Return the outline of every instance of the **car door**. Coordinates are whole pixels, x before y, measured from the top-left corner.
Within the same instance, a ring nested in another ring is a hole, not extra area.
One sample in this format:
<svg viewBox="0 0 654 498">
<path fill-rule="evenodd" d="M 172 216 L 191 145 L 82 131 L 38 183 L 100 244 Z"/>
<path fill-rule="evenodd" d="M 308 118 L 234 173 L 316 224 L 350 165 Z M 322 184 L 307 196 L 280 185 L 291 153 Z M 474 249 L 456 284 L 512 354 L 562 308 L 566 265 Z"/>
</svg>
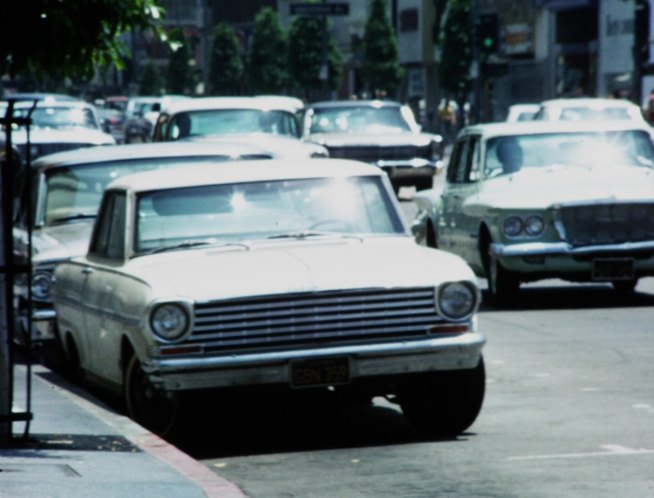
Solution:
<svg viewBox="0 0 654 498">
<path fill-rule="evenodd" d="M 117 287 L 120 280 L 120 267 L 124 264 L 125 256 L 126 206 L 126 195 L 121 192 L 107 192 L 102 204 L 89 250 L 88 258 L 89 264 L 84 267 L 85 278 L 83 295 L 86 302 L 84 319 L 85 335 L 84 352 L 88 362 L 87 368 L 103 380 L 113 382 L 121 382 L 117 367 L 119 358 L 120 338 L 116 336 L 114 301 Z"/>
<path fill-rule="evenodd" d="M 470 220 L 463 211 L 464 204 L 469 197 L 477 195 L 478 189 L 479 140 L 478 136 L 466 135 L 459 138 L 455 144 L 447 173 L 446 185 L 442 194 L 442 212 L 439 218 L 439 225 L 438 244 L 444 249 L 463 256 L 469 251 L 470 241 Z"/>
</svg>

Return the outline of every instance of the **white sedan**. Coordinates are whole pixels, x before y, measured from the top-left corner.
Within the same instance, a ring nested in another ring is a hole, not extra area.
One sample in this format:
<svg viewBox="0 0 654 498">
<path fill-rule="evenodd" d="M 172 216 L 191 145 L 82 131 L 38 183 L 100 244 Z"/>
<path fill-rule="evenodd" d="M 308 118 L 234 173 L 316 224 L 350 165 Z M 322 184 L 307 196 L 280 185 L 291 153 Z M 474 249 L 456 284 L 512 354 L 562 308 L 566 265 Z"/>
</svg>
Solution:
<svg viewBox="0 0 654 498">
<path fill-rule="evenodd" d="M 174 427 L 180 392 L 246 386 L 323 391 L 344 391 L 368 397 L 385 394 L 399 403 L 408 419 L 428 434 L 451 435 L 464 431 L 474 422 L 481 408 L 485 389 L 482 349 L 485 339 L 476 329 L 479 290 L 472 270 L 457 256 L 416 245 L 406 227 L 386 174 L 375 167 L 347 160 L 309 159 L 298 161 L 245 161 L 232 168 L 187 167 L 162 174 L 151 172 L 122 177 L 107 187 L 87 255 L 57 265 L 53 293 L 59 337 L 74 370 L 123 392 L 129 415 L 158 433 L 166 433 Z"/>
</svg>

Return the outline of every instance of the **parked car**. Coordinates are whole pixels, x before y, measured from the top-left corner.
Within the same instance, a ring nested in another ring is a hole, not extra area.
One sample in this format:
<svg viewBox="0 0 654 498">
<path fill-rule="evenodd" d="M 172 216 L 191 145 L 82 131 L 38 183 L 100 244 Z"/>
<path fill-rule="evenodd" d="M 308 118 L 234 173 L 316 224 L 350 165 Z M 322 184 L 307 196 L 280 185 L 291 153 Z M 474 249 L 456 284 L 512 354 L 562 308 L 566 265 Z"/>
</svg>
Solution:
<svg viewBox="0 0 654 498">
<path fill-rule="evenodd" d="M 158 118 L 154 133 L 153 141 L 172 141 L 201 136 L 264 133 L 299 138 L 300 133 L 296 115 L 297 109 L 293 102 L 275 97 L 205 97 L 171 102 L 163 108 Z"/>
<path fill-rule="evenodd" d="M 412 227 L 418 242 L 461 255 L 479 275 L 488 279 L 490 297 L 500 302 L 513 296 L 521 283 L 548 278 L 558 278 L 578 282 L 610 282 L 617 291 L 633 291 L 640 277 L 654 275 L 654 156 L 649 127 L 632 122 L 533 122 L 468 126 L 459 134 L 451 156 L 443 189 L 420 192 L 414 197 L 418 210 Z"/>
<path fill-rule="evenodd" d="M 300 140 L 298 123 L 296 115 L 301 101 L 295 98 L 280 96 L 257 96 L 255 97 L 213 97 L 171 102 L 167 107 L 162 109 L 154 133 L 154 141 L 177 141 L 212 142 L 227 140 L 232 142 L 261 144 L 269 149 L 278 151 L 288 157 L 290 152 L 299 157 L 329 158 L 329 151 L 321 145 Z"/>
<path fill-rule="evenodd" d="M 12 141 L 19 148 L 23 161 L 33 160 L 43 155 L 79 148 L 100 145 L 115 145 L 116 141 L 111 135 L 102 130 L 99 116 L 96 108 L 92 105 L 77 99 L 46 96 L 44 99 L 31 101 L 27 99 L 15 102 L 13 116 L 19 118 L 31 117 L 28 150 L 28 136 L 26 126 L 12 125 Z M 0 115 L 4 116 L 7 110 L 8 102 L 0 102 Z"/>
<path fill-rule="evenodd" d="M 549 121 L 585 121 L 608 120 L 626 120 L 633 121 L 638 124 L 646 124 L 641 108 L 637 105 L 627 100 L 611 98 L 563 98 L 547 100 L 541 103 L 533 119 Z"/>
<path fill-rule="evenodd" d="M 356 101 L 341 101 L 319 102 L 307 104 L 302 125 L 303 139 L 326 146 L 331 158 L 343 158 L 359 160 L 378 166 L 387 173 L 396 192 L 403 186 L 415 186 L 418 190 L 431 188 L 434 176 L 442 165 L 444 143 L 441 136 L 421 132 L 410 108 L 396 102 L 376 100 L 360 100 Z"/>
<path fill-rule="evenodd" d="M 14 230 L 16 254 L 25 259 L 30 252 L 28 247 L 31 231 L 32 255 L 31 287 L 26 274 L 17 276 L 15 293 L 18 318 L 17 343 L 28 344 L 28 330 L 32 330 L 31 341 L 47 350 L 54 336 L 53 325 L 54 311 L 52 307 L 50 289 L 54 267 L 59 262 L 85 253 L 88 247 L 92 225 L 96 215 L 104 188 L 111 181 L 123 175 L 146 170 L 161 170 L 180 165 L 186 166 L 200 162 L 214 164 L 237 159 L 270 159 L 275 157 L 292 157 L 293 153 L 288 151 L 271 151 L 257 144 L 229 143 L 225 142 L 204 145 L 179 143 L 128 145 L 113 147 L 78 150 L 45 156 L 34 162 L 29 180 L 22 178 L 21 184 L 31 186 L 32 219 L 27 219 L 31 211 L 24 206 L 18 216 Z M 32 328 L 27 324 L 31 316 Z"/>
<path fill-rule="evenodd" d="M 476 313 L 479 294 L 474 274 L 459 257 L 415 245 L 384 172 L 359 162 L 325 159 L 246 161 L 233 168 L 188 168 L 167 171 L 166 176 L 148 172 L 118 179 L 107 187 L 87 255 L 57 265 L 53 290 L 59 336 L 74 370 L 123 392 L 129 416 L 161 435 L 173 428 L 181 392 L 257 386 L 273 390 L 314 390 L 315 395 L 354 391 L 359 398 L 394 394 L 408 419 L 427 433 L 451 435 L 464 431 L 478 417 L 484 394 L 483 336 L 476 331 Z"/>
</svg>

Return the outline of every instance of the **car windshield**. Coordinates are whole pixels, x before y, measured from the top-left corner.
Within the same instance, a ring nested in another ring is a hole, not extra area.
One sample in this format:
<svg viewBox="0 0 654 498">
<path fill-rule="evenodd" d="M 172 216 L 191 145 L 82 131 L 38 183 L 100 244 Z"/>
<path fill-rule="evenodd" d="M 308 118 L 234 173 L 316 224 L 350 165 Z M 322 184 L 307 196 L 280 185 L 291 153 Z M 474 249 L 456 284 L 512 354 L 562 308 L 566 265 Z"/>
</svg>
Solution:
<svg viewBox="0 0 654 498">
<path fill-rule="evenodd" d="M 183 161 L 178 158 L 165 158 L 159 159 L 149 158 L 145 160 L 140 160 L 105 162 L 96 164 L 80 165 L 73 167 L 60 167 L 47 170 L 41 184 L 36 186 L 35 192 L 40 189 L 40 194 L 36 196 L 37 202 L 35 209 L 35 225 L 49 225 L 83 218 L 94 217 L 97 213 L 105 187 L 115 179 L 132 173 L 175 166 L 179 166 Z M 225 156 L 215 156 L 210 159 L 204 158 L 184 158 L 183 163 L 195 163 L 225 161 L 231 158 Z"/>
<path fill-rule="evenodd" d="M 310 133 L 359 133 L 378 134 L 397 133 L 411 131 L 411 127 L 403 115 L 399 107 L 352 106 L 346 107 L 314 108 L 312 115 Z"/>
<path fill-rule="evenodd" d="M 295 115 L 293 113 L 281 110 L 235 109 L 220 109 L 218 110 L 206 110 L 195 112 L 184 112 L 173 116 L 167 129 L 168 140 L 177 140 L 195 136 L 260 133 L 298 137 L 298 127 Z"/>
<path fill-rule="evenodd" d="M 499 137 L 491 139 L 487 142 L 485 158 L 485 176 L 494 176 L 504 173 L 514 172 L 526 168 L 536 168 L 554 165 L 600 166 L 615 164 L 654 167 L 654 147 L 648 133 L 640 130 L 564 133 L 558 133 Z"/>
<path fill-rule="evenodd" d="M 141 193 L 138 198 L 134 248 L 136 255 L 159 251 L 166 248 L 187 247 L 200 243 L 235 243 L 265 239 L 305 238 L 332 234 L 357 236 L 363 234 L 404 234 L 403 226 L 391 198 L 380 177 L 354 177 L 342 179 L 296 179 L 180 188 Z"/>
<path fill-rule="evenodd" d="M 32 123 L 32 127 L 56 129 L 78 128 L 80 127 L 92 129 L 98 129 L 99 127 L 92 111 L 88 108 L 76 106 L 62 106 L 39 106 L 35 108 L 31 115 Z M 26 107 L 18 107 L 14 109 L 14 116 L 19 117 L 27 117 L 30 108 Z"/>
<path fill-rule="evenodd" d="M 562 108 L 559 119 L 563 121 L 583 121 L 606 120 L 629 120 L 634 118 L 625 107 L 612 107 L 596 108 L 579 106 L 581 107 L 570 107 Z"/>
</svg>

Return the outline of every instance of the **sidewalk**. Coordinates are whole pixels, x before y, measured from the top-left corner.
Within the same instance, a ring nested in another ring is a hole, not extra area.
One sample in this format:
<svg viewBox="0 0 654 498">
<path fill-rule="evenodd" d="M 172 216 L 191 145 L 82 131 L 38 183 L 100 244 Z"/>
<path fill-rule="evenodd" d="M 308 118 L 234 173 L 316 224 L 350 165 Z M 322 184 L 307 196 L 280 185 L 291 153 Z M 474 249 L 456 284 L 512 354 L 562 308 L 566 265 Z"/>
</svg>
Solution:
<svg viewBox="0 0 654 498">
<path fill-rule="evenodd" d="M 13 422 L 14 441 L 7 447 L 0 447 L 0 498 L 40 497 L 45 498 L 87 498 L 91 497 L 114 498 L 193 498 L 197 497 L 220 498 L 244 498 L 245 496 L 237 486 L 222 478 L 200 463 L 124 416 L 103 405 L 81 389 L 41 365 L 34 365 L 32 369 L 32 412 L 34 416 L 27 439 L 23 438 L 24 422 Z M 24 412 L 26 408 L 26 366 L 18 364 L 14 371 L 14 412 Z"/>
</svg>

